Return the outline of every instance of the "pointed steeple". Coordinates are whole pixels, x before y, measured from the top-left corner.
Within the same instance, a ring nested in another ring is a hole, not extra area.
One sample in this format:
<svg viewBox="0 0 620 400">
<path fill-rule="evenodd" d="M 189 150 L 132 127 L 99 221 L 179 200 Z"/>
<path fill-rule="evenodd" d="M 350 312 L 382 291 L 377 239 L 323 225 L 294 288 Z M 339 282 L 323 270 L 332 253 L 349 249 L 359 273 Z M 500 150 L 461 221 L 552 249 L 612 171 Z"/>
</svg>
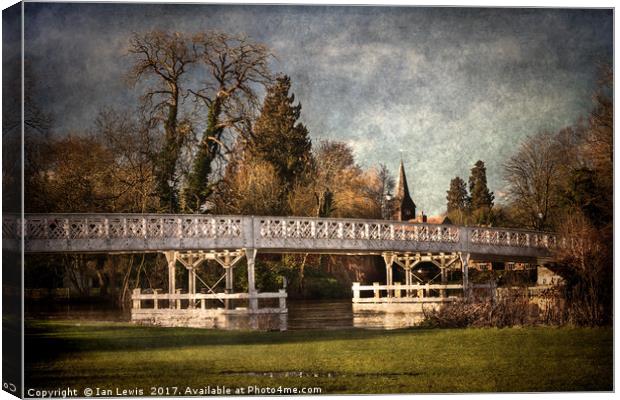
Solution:
<svg viewBox="0 0 620 400">
<path fill-rule="evenodd" d="M 409 196 L 409 191 L 405 173 L 403 160 L 401 159 L 400 163 L 399 172 L 399 177 L 396 196 L 401 199 L 406 198 L 404 197 Z"/>
<path fill-rule="evenodd" d="M 399 172 L 399 179 L 395 197 L 396 205 L 394 219 L 400 221 L 407 221 L 415 218 L 416 214 L 415 215 L 416 206 L 410 195 L 403 162 L 401 157 Z"/>
</svg>

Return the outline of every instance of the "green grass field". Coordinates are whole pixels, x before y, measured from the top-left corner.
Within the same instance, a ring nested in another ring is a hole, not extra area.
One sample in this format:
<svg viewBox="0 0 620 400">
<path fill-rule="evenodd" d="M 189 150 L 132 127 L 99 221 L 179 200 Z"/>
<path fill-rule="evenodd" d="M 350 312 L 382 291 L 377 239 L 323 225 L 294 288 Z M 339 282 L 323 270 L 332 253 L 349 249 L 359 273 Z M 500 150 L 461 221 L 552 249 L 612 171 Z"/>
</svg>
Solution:
<svg viewBox="0 0 620 400">
<path fill-rule="evenodd" d="M 195 389 L 218 385 L 232 388 L 261 387 L 320 387 L 323 394 L 344 393 L 381 393 L 535 391 L 613 390 L 612 329 L 551 328 L 471 329 L 437 330 L 414 329 L 390 331 L 363 330 L 266 332 L 248 332 L 169 328 L 141 327 L 119 323 L 32 322 L 27 325 L 26 348 L 26 388 L 54 388 L 66 385 L 77 388 L 143 388 L 145 396 L 151 394 L 151 387 L 177 387 L 180 395 L 188 386 Z"/>
</svg>

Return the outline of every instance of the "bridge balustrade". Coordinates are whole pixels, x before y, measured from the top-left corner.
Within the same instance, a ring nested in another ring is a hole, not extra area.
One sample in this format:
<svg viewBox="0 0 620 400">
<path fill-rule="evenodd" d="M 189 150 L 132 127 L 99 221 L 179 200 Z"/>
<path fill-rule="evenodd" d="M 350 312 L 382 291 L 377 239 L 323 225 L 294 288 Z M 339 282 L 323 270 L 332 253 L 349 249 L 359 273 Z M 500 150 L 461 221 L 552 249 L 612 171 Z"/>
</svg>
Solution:
<svg viewBox="0 0 620 400">
<path fill-rule="evenodd" d="M 438 242 L 457 243 L 459 239 L 459 228 L 455 226 L 441 225 L 414 224 L 403 222 L 340 220 L 300 218 L 291 217 L 282 218 L 269 217 L 259 219 L 260 228 L 259 233 L 261 238 L 278 239 L 331 239 L 354 240 L 393 240 Z"/>
<path fill-rule="evenodd" d="M 353 295 L 352 303 L 357 304 L 421 303 L 432 303 L 451 302 L 461 297 L 465 285 L 459 284 L 435 284 L 431 283 L 421 284 L 404 285 L 399 283 L 383 285 L 376 282 L 372 285 L 362 285 L 358 282 L 354 282 L 352 287 Z M 470 290 L 486 290 L 494 296 L 495 285 L 494 282 L 486 284 L 469 284 Z"/>
<path fill-rule="evenodd" d="M 526 247 L 540 248 L 549 249 L 557 247 L 557 237 L 555 234 L 539 232 L 530 232 L 515 230 L 492 228 L 470 228 L 470 237 L 471 243 L 478 244 L 487 244 L 499 246 Z"/>
<path fill-rule="evenodd" d="M 251 248 L 264 252 L 341 252 L 357 254 L 380 254 L 387 251 L 408 252 L 454 252 L 504 255 L 508 257 L 522 255 L 532 258 L 550 256 L 549 250 L 565 243 L 551 233 L 499 228 L 470 227 L 413 223 L 378 220 L 284 217 L 144 214 L 26 214 L 24 220 L 14 216 L 3 216 L 3 248 L 19 249 L 22 229 L 25 235 L 25 252 L 146 252 L 176 250 L 213 250 Z"/>
<path fill-rule="evenodd" d="M 287 313 L 286 302 L 287 294 L 285 290 L 281 288 L 278 292 L 246 293 L 181 293 L 180 290 L 175 294 L 164 293 L 162 289 L 157 289 L 145 291 L 138 288 L 133 290 L 132 297 L 132 310 L 142 310 L 175 309 L 179 310 L 184 309 L 223 309 L 218 304 L 223 306 L 227 300 L 244 301 L 248 304 L 251 299 L 256 299 L 257 307 L 254 313 Z M 268 301 L 275 299 L 279 302 L 277 307 L 269 306 L 260 307 L 263 301 Z M 233 310 L 236 308 L 229 308 L 228 311 Z"/>
<path fill-rule="evenodd" d="M 181 216 L 133 215 L 113 214 L 108 216 L 88 215 L 52 216 L 46 217 L 26 216 L 26 238 L 30 240 L 43 239 L 107 239 L 130 238 L 238 238 L 242 235 L 241 217 L 214 217 L 187 215 Z M 20 230 L 18 225 L 3 221 L 3 227 L 7 225 L 7 232 L 15 234 Z"/>
</svg>

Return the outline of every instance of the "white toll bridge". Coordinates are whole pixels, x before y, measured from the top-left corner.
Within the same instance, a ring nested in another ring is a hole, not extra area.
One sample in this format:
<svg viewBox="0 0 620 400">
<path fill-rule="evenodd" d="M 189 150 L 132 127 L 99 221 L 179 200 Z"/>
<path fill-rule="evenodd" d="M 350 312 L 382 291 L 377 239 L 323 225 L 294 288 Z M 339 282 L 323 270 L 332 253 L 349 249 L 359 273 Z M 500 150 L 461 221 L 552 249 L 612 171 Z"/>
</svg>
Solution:
<svg viewBox="0 0 620 400">
<path fill-rule="evenodd" d="M 361 307 L 371 305 L 407 311 L 425 304 L 439 304 L 467 294 L 475 286 L 468 283 L 468 266 L 471 261 L 497 261 L 542 264 L 550 258 L 551 252 L 558 244 L 557 236 L 551 233 L 495 228 L 470 227 L 375 220 L 255 216 L 174 215 L 159 214 L 28 214 L 21 216 L 3 216 L 3 250 L 28 253 L 162 253 L 167 257 L 169 271 L 168 290 L 133 291 L 132 321 L 171 326 L 193 326 L 230 328 L 245 326 L 262 329 L 273 325 L 273 320 L 286 320 L 286 288 L 272 293 L 258 293 L 255 283 L 255 262 L 257 253 L 312 253 L 383 256 L 386 267 L 386 285 L 353 285 L 353 304 Z M 205 283 L 196 272 L 206 260 L 215 260 L 224 270 L 222 277 L 214 284 Z M 233 269 L 244 257 L 247 265 L 247 292 L 234 294 Z M 434 278 L 425 282 L 414 273 L 414 268 L 421 262 L 433 263 L 441 272 Z M 177 265 L 187 268 L 188 283 L 185 289 L 175 287 Z M 448 270 L 461 270 L 462 281 L 458 284 L 447 284 Z M 404 269 L 405 283 L 393 282 L 393 266 Z M 223 279 L 224 293 L 215 288 Z M 197 291 L 197 279 L 205 288 Z M 442 283 L 431 283 L 440 276 Z M 232 307 L 243 302 L 246 307 Z"/>
</svg>

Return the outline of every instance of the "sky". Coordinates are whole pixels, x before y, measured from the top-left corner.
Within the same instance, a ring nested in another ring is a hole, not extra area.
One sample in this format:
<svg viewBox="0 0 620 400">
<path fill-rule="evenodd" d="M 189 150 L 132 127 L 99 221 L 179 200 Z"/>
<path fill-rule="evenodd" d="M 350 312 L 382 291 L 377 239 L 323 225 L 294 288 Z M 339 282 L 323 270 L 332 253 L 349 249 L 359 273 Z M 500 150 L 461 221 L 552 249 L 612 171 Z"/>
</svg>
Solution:
<svg viewBox="0 0 620 400">
<path fill-rule="evenodd" d="M 367 168 L 383 163 L 397 176 L 399 160 L 403 158 L 412 197 L 420 211 L 433 215 L 444 211 L 450 180 L 457 175 L 466 180 L 476 160 L 485 161 L 489 185 L 499 203 L 504 199 L 505 183 L 502 178 L 502 164 L 517 151 L 520 141 L 542 130 L 557 130 L 572 124 L 590 111 L 597 78 L 597 63 L 613 64 L 613 14 L 611 10 L 553 9 L 513 9 L 322 6 L 187 5 L 26 3 L 25 32 L 26 56 L 36 77 L 41 107 L 52 115 L 56 134 L 89 130 L 98 112 L 106 106 L 134 107 L 139 93 L 123 80 L 131 61 L 126 53 L 131 33 L 159 29 L 191 33 L 216 29 L 233 34 L 243 33 L 271 48 L 278 58 L 272 62 L 272 70 L 290 75 L 295 96 L 302 104 L 302 118 L 314 143 L 324 139 L 344 141 L 353 148 L 358 165 Z"/>
</svg>

